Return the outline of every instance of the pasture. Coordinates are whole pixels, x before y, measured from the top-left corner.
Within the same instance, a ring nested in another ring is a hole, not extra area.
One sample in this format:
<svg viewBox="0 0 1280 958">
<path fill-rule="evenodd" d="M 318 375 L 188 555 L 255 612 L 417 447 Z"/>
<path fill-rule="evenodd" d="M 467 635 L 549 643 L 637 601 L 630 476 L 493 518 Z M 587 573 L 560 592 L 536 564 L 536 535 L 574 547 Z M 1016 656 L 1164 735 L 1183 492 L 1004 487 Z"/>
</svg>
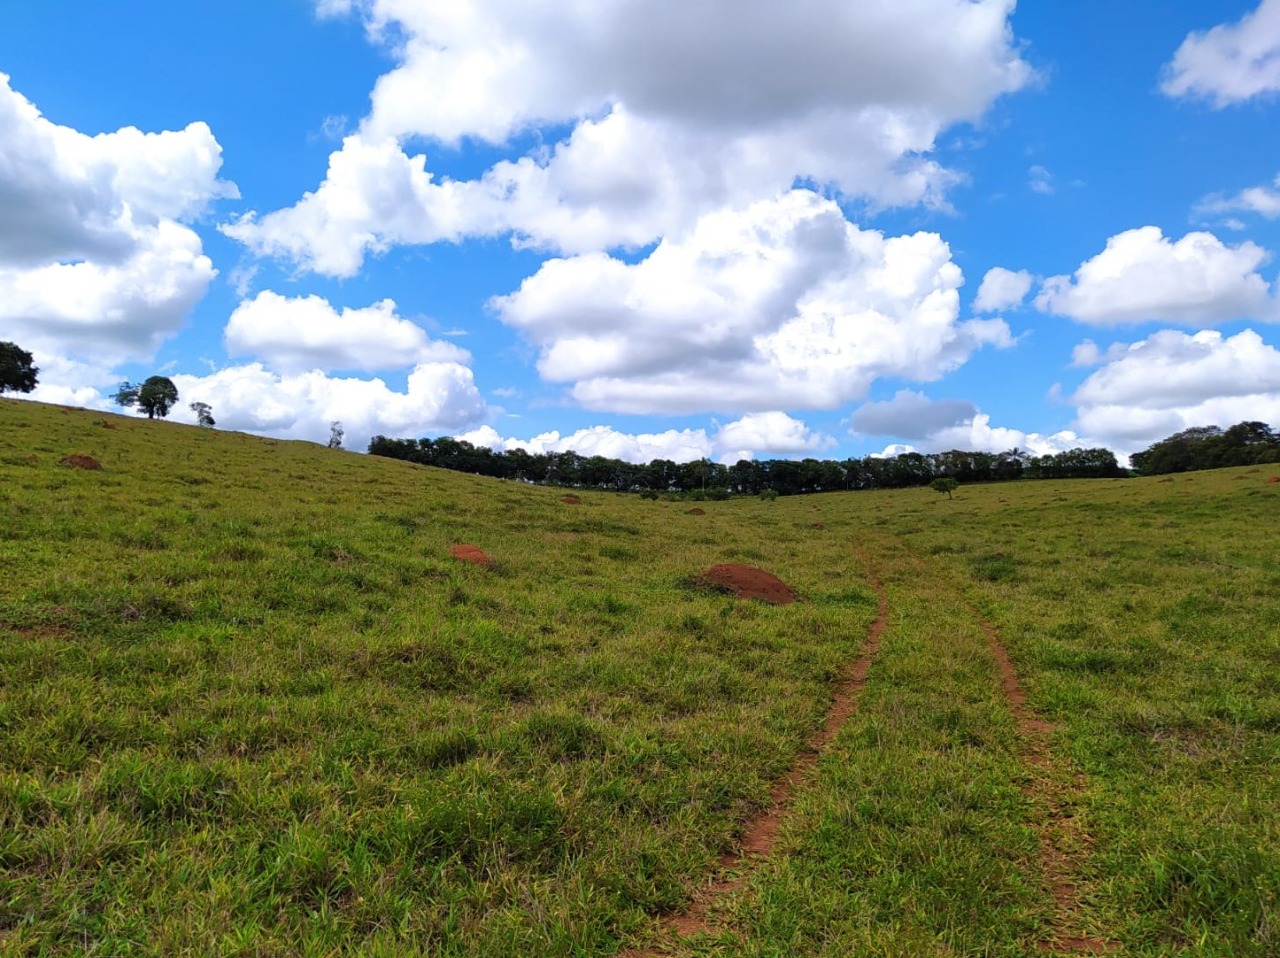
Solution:
<svg viewBox="0 0 1280 958">
<path fill-rule="evenodd" d="M 951 501 L 927 489 L 697 503 L 592 493 L 511 484 L 296 443 L 0 399 L 0 955 L 615 956 L 1011 956 L 1092 952 L 1139 956 L 1265 956 L 1280 953 L 1280 546 L 1280 466 L 1161 478 L 962 486 Z M 789 606 L 741 600 L 696 578 L 718 563 L 753 565 L 779 576 L 798 596 Z M 452 546 L 483 549 L 488 566 L 457 560 Z"/>
</svg>

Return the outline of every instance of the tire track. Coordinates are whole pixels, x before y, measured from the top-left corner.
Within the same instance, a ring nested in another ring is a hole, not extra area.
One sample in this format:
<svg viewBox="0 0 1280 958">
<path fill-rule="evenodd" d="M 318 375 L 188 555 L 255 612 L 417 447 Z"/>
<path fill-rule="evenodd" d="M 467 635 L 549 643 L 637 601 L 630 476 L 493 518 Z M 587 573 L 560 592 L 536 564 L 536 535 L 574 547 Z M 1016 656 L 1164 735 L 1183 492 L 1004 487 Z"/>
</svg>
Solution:
<svg viewBox="0 0 1280 958">
<path fill-rule="evenodd" d="M 749 822 L 738 848 L 721 856 L 717 870 L 718 877 L 698 890 L 685 912 L 664 916 L 661 920 L 663 932 L 688 937 L 714 930 L 709 913 L 717 900 L 744 887 L 748 877 L 751 861 L 768 857 L 775 848 L 782 825 L 798 790 L 810 779 L 823 752 L 854 712 L 887 624 L 888 610 L 887 592 L 860 549 L 854 548 L 877 594 L 878 615 L 870 627 L 861 651 L 846 674 L 837 685 L 834 699 L 823 724 L 809 739 L 791 767 L 771 788 L 769 804 Z M 644 948 L 627 948 L 617 953 L 615 958 L 660 958 L 662 952 Z"/>
<path fill-rule="evenodd" d="M 1050 954 L 1109 954 L 1119 950 L 1119 943 L 1085 933 L 1080 926 L 1081 903 L 1076 877 L 1081 871 L 1081 864 L 1094 840 L 1076 814 L 1087 783 L 1083 774 L 1053 757 L 1050 738 L 1057 726 L 1037 715 L 1027 703 L 1027 696 L 997 629 L 983 615 L 962 591 L 951 586 L 980 625 L 998 670 L 1002 690 L 1013 717 L 1021 744 L 1020 758 L 1032 770 L 1032 779 L 1023 789 L 1024 796 L 1045 810 L 1045 819 L 1037 828 L 1041 863 L 1054 907 L 1054 919 L 1047 936 L 1036 944 L 1038 952 Z M 925 579 L 938 582 L 939 578 L 926 561 L 899 540 L 900 546 Z"/>
<path fill-rule="evenodd" d="M 998 667 L 1002 688 L 1023 744 L 1021 759 L 1033 769 L 1033 779 L 1023 790 L 1026 796 L 1047 810 L 1046 820 L 1039 827 L 1039 842 L 1042 865 L 1054 903 L 1054 921 L 1047 939 L 1037 943 L 1039 951 L 1052 954 L 1108 954 L 1118 949 L 1117 943 L 1083 933 L 1079 928 L 1080 900 L 1074 876 L 1080 872 L 1080 855 L 1091 843 L 1091 838 L 1076 817 L 1079 800 L 1086 786 L 1085 777 L 1076 770 L 1064 778 L 1054 774 L 1049 738 L 1056 726 L 1036 715 L 1027 704 L 1027 698 L 1008 653 L 994 626 L 970 605 L 987 639 L 990 652 Z"/>
</svg>

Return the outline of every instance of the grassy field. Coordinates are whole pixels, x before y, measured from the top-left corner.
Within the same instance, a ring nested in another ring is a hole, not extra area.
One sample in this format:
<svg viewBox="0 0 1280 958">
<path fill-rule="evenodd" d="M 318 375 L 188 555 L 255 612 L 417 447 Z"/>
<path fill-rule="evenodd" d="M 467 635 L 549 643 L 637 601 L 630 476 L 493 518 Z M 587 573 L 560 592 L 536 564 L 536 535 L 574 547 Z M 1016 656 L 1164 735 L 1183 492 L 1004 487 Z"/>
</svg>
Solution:
<svg viewBox="0 0 1280 958">
<path fill-rule="evenodd" d="M 1130 956 L 1280 954 L 1280 487 L 1275 466 L 1156 480 L 1024 483 L 961 488 L 952 502 L 926 489 L 698 504 L 592 494 L 569 506 L 562 490 L 522 487 L 317 447 L 0 399 L 0 954 L 598 956 L 636 948 L 677 955 L 1024 956 L 1080 936 Z M 879 585 L 888 597 L 889 621 L 855 711 L 795 796 L 772 854 L 742 863 L 742 882 L 712 904 L 708 928 L 678 936 L 666 921 L 712 880 L 824 718 L 877 613 Z M 760 565 L 796 589 L 799 602 L 776 607 L 695 588 L 690 578 L 721 561 Z M 1040 730 L 1030 735 L 1002 683 L 992 642 L 1006 649 Z M 494 561 L 485 569 L 449 557 L 455 543 L 479 545 Z M 71 454 L 94 457 L 100 472 L 59 465 Z"/>
</svg>

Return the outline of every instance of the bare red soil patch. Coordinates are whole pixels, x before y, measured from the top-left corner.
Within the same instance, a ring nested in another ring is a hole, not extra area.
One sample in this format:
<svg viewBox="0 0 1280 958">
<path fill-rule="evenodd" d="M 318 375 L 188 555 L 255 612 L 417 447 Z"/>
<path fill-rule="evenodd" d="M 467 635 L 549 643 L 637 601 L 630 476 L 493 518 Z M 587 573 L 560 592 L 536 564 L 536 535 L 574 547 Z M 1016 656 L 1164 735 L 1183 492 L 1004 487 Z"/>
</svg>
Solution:
<svg viewBox="0 0 1280 958">
<path fill-rule="evenodd" d="M 872 574 L 872 581 L 878 596 L 878 616 L 869 631 L 862 650 L 836 689 L 835 698 L 822 727 L 811 736 L 790 770 L 772 786 L 769 806 L 748 824 L 739 849 L 725 853 L 719 861 L 721 873 L 735 876 L 715 880 L 698 891 L 684 914 L 666 916 L 663 923 L 668 930 L 687 937 L 711 931 L 710 910 L 716 899 L 744 887 L 748 877 L 742 867 L 746 859 L 768 857 L 775 847 L 782 823 L 796 792 L 813 773 L 822 751 L 826 748 L 856 709 L 858 697 L 864 686 L 887 624 L 887 595 L 882 583 Z M 619 952 L 615 958 L 659 958 L 659 951 L 632 948 Z"/>
<path fill-rule="evenodd" d="M 795 594 L 781 579 L 769 572 L 753 567 L 735 564 L 720 564 L 712 567 L 694 579 L 699 585 L 729 589 L 736 597 L 746 599 L 760 599 L 775 604 L 790 604 L 795 600 Z"/>
<path fill-rule="evenodd" d="M 567 495 L 562 498 L 562 503 L 570 505 L 581 505 L 582 501 L 577 495 Z"/>
<path fill-rule="evenodd" d="M 696 507 L 686 511 L 688 515 L 706 515 L 705 510 L 699 507 Z"/>
<path fill-rule="evenodd" d="M 1280 476 L 1270 476 L 1267 481 L 1269 483 L 1280 483 Z"/>
<path fill-rule="evenodd" d="M 102 466 L 98 461 L 88 455 L 73 454 L 62 458 L 59 463 L 64 466 L 86 470 L 101 470 Z"/>
<path fill-rule="evenodd" d="M 491 565 L 493 561 L 477 546 L 466 544 L 451 545 L 450 554 L 457 560 L 487 567 Z"/>
</svg>

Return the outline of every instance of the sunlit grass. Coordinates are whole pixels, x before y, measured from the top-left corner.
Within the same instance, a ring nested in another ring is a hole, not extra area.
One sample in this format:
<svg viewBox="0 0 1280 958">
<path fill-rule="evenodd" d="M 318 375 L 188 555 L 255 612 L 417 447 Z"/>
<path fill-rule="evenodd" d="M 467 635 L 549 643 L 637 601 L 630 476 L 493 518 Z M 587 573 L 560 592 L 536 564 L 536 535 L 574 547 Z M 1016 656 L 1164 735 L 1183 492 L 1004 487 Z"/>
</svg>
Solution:
<svg viewBox="0 0 1280 958">
<path fill-rule="evenodd" d="M 1280 574 L 1273 534 L 1280 492 L 1265 470 L 1198 473 L 1192 480 L 1007 484 L 959 489 L 953 502 L 926 490 L 705 503 L 698 517 L 683 504 L 586 492 L 574 507 L 558 491 L 492 481 L 292 443 L 15 401 L 0 401 L 0 954 L 610 955 L 625 943 L 659 942 L 679 953 L 766 955 L 1014 955 L 1031 953 L 1052 917 L 1035 837 L 1042 816 L 972 603 L 998 627 L 1063 765 L 1082 773 L 1081 812 L 1093 844 L 1080 864 L 1081 924 L 1137 955 L 1274 955 L 1280 899 Z M 713 912 L 724 931 L 683 943 L 666 936 L 653 916 L 683 906 L 767 797 L 825 713 L 835 680 L 860 649 L 877 606 L 868 565 L 887 583 L 892 617 L 857 711 L 797 800 L 776 855 Z M 762 565 L 800 593 L 792 607 L 745 603 L 692 587 L 691 576 L 720 561 Z M 453 544 L 474 543 L 494 560 L 489 570 L 450 559 Z M 105 468 L 91 473 L 58 465 L 66 454 L 92 455 Z"/>
</svg>

